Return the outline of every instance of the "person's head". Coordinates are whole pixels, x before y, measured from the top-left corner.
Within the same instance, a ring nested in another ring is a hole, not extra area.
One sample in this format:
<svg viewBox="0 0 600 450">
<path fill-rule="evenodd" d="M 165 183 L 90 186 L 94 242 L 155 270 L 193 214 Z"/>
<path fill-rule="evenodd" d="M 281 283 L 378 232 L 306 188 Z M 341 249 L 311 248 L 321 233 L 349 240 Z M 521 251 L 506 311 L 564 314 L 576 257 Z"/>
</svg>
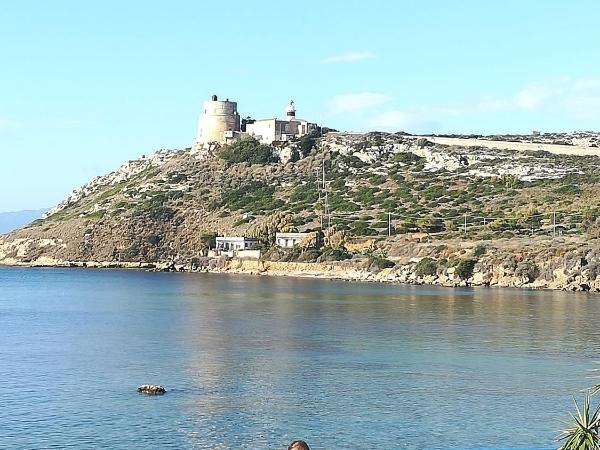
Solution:
<svg viewBox="0 0 600 450">
<path fill-rule="evenodd" d="M 293 442 L 288 446 L 288 450 L 310 450 L 309 446 L 308 445 L 305 441 L 299 440 L 297 440 Z"/>
</svg>

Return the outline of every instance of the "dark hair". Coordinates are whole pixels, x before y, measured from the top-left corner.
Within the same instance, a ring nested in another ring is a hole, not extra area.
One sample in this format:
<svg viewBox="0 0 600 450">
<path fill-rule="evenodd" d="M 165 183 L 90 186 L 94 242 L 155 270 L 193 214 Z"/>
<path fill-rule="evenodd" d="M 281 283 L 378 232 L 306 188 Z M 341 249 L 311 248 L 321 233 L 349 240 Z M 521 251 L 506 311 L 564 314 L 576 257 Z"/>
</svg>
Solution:
<svg viewBox="0 0 600 450">
<path fill-rule="evenodd" d="M 301 440 L 295 440 L 288 446 L 288 450 L 310 450 L 309 446 L 308 445 L 305 441 Z M 294 448 L 296 446 L 299 448 Z"/>
</svg>

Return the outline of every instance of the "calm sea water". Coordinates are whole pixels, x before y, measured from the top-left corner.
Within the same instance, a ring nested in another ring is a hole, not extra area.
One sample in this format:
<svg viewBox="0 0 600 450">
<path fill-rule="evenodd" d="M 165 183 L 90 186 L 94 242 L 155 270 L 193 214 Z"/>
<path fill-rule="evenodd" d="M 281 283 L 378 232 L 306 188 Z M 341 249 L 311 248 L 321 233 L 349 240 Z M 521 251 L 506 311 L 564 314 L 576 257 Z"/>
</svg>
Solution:
<svg viewBox="0 0 600 450">
<path fill-rule="evenodd" d="M 510 290 L 409 287 L 261 277 L 81 270 L 1 268 L 0 277 L 0 448 L 112 448 L 283 449 L 295 438 L 305 438 L 314 449 L 395 449 L 556 448 L 554 439 L 571 404 L 571 395 L 593 383 L 589 372 L 599 355 L 600 296 Z M 140 383 L 164 384 L 170 391 L 163 397 L 144 397 L 135 391 Z"/>
</svg>

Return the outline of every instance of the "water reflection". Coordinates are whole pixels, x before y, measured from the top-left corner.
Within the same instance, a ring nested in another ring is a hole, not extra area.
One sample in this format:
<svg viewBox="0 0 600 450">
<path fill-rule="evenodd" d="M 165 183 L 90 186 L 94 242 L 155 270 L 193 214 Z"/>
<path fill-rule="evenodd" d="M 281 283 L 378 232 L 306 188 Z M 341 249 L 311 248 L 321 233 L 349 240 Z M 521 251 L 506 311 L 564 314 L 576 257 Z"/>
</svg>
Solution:
<svg viewBox="0 0 600 450">
<path fill-rule="evenodd" d="M 487 289 L 446 289 L 262 277 L 139 273 L 135 272 L 0 269 L 0 377 L 8 394 L 0 414 L 0 425 L 11 429 L 11 442 L 26 448 L 44 443 L 61 447 L 91 446 L 226 449 L 275 449 L 298 437 L 306 438 L 314 448 L 480 448 L 551 447 L 560 423 L 556 420 L 569 405 L 570 395 L 591 383 L 585 376 L 599 350 L 598 331 L 592 320 L 600 310 L 598 298 L 590 295 Z M 141 398 L 131 389 L 141 382 L 163 382 L 172 392 L 160 399 Z M 102 396 L 97 395 L 97 385 L 103 386 Z M 7 443 L 0 432 L 0 447 Z"/>
</svg>

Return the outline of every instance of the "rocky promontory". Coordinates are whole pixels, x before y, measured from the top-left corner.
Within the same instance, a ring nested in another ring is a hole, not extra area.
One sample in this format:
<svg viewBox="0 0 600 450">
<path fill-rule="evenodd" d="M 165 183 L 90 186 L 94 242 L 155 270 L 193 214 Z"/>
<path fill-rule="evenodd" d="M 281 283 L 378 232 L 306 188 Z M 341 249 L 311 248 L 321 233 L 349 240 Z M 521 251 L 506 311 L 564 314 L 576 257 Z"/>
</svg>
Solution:
<svg viewBox="0 0 600 450">
<path fill-rule="evenodd" d="M 598 163 L 597 134 L 523 137 L 502 141 L 488 137 L 452 137 L 452 145 L 438 142 L 436 137 L 411 136 L 403 133 L 330 133 L 323 136 L 310 136 L 271 148 L 269 154 L 243 160 L 235 151 L 218 149 L 200 153 L 189 150 L 166 150 L 126 163 L 116 171 L 94 179 L 71 194 L 42 218 L 26 227 L 0 237 L 0 265 L 106 267 L 320 277 L 353 280 L 422 284 L 525 287 L 591 291 L 600 291 L 598 267 L 600 263 L 600 169 Z M 262 256 L 257 260 L 213 255 L 216 235 L 254 236 Z M 314 232 L 315 239 L 291 249 L 278 249 L 273 240 L 277 231 Z M 530 150 L 515 146 L 531 141 L 540 147 Z M 576 154 L 561 149 L 576 146 Z"/>
</svg>

